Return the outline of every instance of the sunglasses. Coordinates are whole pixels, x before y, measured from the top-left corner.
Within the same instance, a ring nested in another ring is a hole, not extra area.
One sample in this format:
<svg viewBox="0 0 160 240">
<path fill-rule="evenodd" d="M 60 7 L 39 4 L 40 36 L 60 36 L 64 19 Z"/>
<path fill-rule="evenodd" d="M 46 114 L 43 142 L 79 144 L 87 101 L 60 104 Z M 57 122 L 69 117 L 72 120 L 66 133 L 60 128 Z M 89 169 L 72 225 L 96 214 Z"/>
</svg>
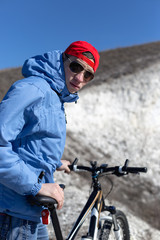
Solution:
<svg viewBox="0 0 160 240">
<path fill-rule="evenodd" d="M 84 67 L 79 63 L 75 61 L 71 61 L 71 60 L 67 55 L 68 60 L 70 61 L 70 65 L 69 66 L 70 70 L 74 73 L 79 73 L 83 71 L 85 71 L 84 74 L 84 79 L 87 83 L 88 82 L 94 78 L 94 74 L 84 69 Z"/>
</svg>

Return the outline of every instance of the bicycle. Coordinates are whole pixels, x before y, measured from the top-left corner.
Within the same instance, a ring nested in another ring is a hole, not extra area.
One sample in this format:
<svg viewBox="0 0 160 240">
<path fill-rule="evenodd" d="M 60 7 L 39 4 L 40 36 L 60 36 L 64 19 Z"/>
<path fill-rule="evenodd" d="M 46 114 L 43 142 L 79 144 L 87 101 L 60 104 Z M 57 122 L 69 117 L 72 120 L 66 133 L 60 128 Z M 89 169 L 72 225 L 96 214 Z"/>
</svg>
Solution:
<svg viewBox="0 0 160 240">
<path fill-rule="evenodd" d="M 130 234 L 128 221 L 126 216 L 121 210 L 116 210 L 116 206 L 109 206 L 105 205 L 102 189 L 99 179 L 100 176 L 108 174 L 112 174 L 120 177 L 128 174 L 129 173 L 137 174 L 141 172 L 146 173 L 148 168 L 142 167 L 128 167 L 129 160 L 126 160 L 124 166 L 120 166 L 110 167 L 106 164 L 102 164 L 101 166 L 97 166 L 97 162 L 91 162 L 91 167 L 85 166 L 77 166 L 78 159 L 76 158 L 74 162 L 70 166 L 71 171 L 86 171 L 91 173 L 92 181 L 92 191 L 86 203 L 74 225 L 69 234 L 66 240 L 73 240 L 77 234 L 77 233 L 89 214 L 91 213 L 88 233 L 84 236 L 81 237 L 81 240 L 103 240 L 112 239 L 110 233 L 113 232 L 116 240 L 130 240 Z M 62 233 L 55 207 L 56 200 L 50 197 L 42 196 L 43 195 L 38 195 L 30 198 L 30 203 L 35 204 L 39 206 L 43 206 L 49 209 L 53 227 L 55 232 L 56 240 L 64 240 Z M 104 217 L 100 217 L 102 212 L 109 212 Z M 42 178 L 43 174 L 39 177 Z M 66 186 L 60 186 L 64 188 Z"/>
</svg>

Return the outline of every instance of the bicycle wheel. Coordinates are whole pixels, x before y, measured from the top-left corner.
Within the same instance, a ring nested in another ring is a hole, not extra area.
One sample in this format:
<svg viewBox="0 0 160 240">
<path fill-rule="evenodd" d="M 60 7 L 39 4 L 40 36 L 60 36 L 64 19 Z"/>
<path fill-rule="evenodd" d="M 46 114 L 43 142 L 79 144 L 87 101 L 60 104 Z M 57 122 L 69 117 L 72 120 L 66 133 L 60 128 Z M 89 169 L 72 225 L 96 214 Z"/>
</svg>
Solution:
<svg viewBox="0 0 160 240">
<path fill-rule="evenodd" d="M 127 219 L 125 215 L 122 211 L 118 210 L 117 209 L 116 216 L 117 222 L 120 228 L 120 235 L 122 240 L 130 240 L 130 236 L 129 227 Z M 105 220 L 103 225 L 101 229 L 100 228 L 99 238 L 97 239 L 102 240 L 112 240 L 116 239 L 114 233 L 114 232 L 111 227 L 113 227 L 111 221 L 107 220 Z"/>
</svg>

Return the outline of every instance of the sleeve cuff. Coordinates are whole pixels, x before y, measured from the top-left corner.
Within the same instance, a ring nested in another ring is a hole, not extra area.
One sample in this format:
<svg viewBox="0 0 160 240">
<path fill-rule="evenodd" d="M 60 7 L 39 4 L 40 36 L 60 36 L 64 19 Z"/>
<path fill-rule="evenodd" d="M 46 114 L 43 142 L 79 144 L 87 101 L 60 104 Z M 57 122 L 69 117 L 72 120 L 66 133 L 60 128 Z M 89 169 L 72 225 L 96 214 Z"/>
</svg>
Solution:
<svg viewBox="0 0 160 240">
<path fill-rule="evenodd" d="M 33 196 L 37 195 L 40 189 L 41 189 L 42 183 L 35 183 L 32 189 L 31 193 Z"/>
<path fill-rule="evenodd" d="M 62 166 L 62 162 L 60 161 L 56 168 L 57 169 L 61 167 Z"/>
</svg>

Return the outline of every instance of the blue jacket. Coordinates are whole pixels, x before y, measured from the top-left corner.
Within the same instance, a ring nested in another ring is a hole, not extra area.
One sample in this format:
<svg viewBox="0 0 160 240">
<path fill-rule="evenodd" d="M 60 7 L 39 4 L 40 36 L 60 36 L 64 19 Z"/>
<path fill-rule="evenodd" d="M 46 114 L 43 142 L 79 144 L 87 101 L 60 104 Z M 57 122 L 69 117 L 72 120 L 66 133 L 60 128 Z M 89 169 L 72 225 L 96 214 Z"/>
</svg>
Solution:
<svg viewBox="0 0 160 240">
<path fill-rule="evenodd" d="M 0 211 L 20 218 L 36 221 L 40 221 L 41 207 L 31 206 L 27 201 L 26 195 L 36 195 L 40 189 L 42 183 L 38 183 L 38 177 L 41 171 L 45 171 L 45 176 L 43 182 L 50 183 L 54 182 L 53 175 L 54 171 L 61 166 L 61 159 L 64 149 L 66 133 L 66 128 L 64 106 L 64 102 L 72 102 L 78 100 L 78 95 L 69 93 L 66 86 L 62 55 L 62 51 L 54 51 L 31 58 L 25 62 L 22 71 L 25 78 L 14 83 L 11 87 L 3 100 L 0 104 Z"/>
</svg>

